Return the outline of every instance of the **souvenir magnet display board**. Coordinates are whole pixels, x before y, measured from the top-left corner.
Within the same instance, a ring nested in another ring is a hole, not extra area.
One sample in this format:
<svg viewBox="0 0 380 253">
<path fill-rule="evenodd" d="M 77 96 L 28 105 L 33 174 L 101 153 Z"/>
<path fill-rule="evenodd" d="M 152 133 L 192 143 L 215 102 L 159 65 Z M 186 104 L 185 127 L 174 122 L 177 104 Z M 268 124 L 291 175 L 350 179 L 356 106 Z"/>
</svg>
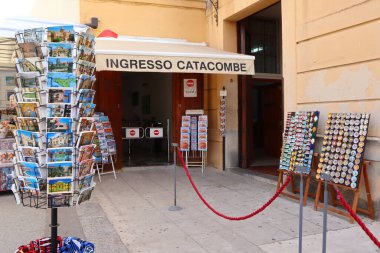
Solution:
<svg viewBox="0 0 380 253">
<path fill-rule="evenodd" d="M 322 149 L 319 160 L 316 178 L 322 180 L 320 176 L 321 172 L 329 174 L 331 176 L 331 180 L 336 184 L 344 185 L 355 189 L 360 176 L 362 162 L 364 155 L 365 145 L 368 129 L 370 115 L 365 113 L 330 113 L 327 120 Z"/>
<path fill-rule="evenodd" d="M 318 123 L 319 117 L 319 111 L 309 111 L 307 112 L 288 112 L 286 120 L 286 126 L 283 135 L 283 143 L 280 161 L 280 165 L 279 169 L 282 170 L 293 171 L 295 165 L 307 167 L 307 173 L 309 175 L 313 157 L 314 146 Z"/>
<path fill-rule="evenodd" d="M 87 119 L 91 117 L 94 112 L 93 98 L 96 92 L 92 89 L 95 79 L 93 75 L 95 67 L 94 42 L 94 36 L 90 34 L 89 30 L 75 31 L 73 26 L 55 26 L 51 27 L 24 30 L 16 34 L 16 68 L 18 73 L 16 79 L 17 87 L 15 91 L 17 95 L 17 124 L 18 128 L 15 132 L 16 146 L 16 165 L 13 190 L 16 196 L 25 206 L 44 208 L 71 207 L 89 199 L 94 186 L 93 179 L 94 173 L 92 155 L 95 147 L 92 143 L 94 132 L 88 129 Z"/>
<path fill-rule="evenodd" d="M 208 137 L 207 129 L 208 127 L 208 115 L 188 115 L 186 116 L 182 116 L 182 119 L 180 131 L 180 151 L 207 151 Z"/>
</svg>

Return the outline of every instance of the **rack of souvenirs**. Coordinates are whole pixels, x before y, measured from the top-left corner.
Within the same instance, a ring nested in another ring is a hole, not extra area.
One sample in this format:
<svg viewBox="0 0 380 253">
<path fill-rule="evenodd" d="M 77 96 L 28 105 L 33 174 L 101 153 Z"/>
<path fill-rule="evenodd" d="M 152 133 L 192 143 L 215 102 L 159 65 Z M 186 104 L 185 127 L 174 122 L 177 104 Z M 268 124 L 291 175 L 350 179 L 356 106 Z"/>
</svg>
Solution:
<svg viewBox="0 0 380 253">
<path fill-rule="evenodd" d="M 203 110 L 186 110 L 186 115 L 182 117 L 180 132 L 180 150 L 185 153 L 185 158 L 186 166 L 191 167 L 201 167 L 203 172 L 206 165 L 206 159 L 208 139 L 207 129 L 208 127 L 208 117 L 204 114 Z"/>
<path fill-rule="evenodd" d="M 96 92 L 92 89 L 95 78 L 93 74 L 95 69 L 94 36 L 90 34 L 90 30 L 75 31 L 73 26 L 56 26 L 54 27 L 31 29 L 21 31 L 16 34 L 16 68 L 17 72 L 16 81 L 17 115 L 16 122 L 17 128 L 14 132 L 16 143 L 15 154 L 14 192 L 16 196 L 26 206 L 42 208 L 69 207 L 90 199 L 94 185 L 93 154 L 95 147 L 92 143 L 95 132 L 81 127 L 82 118 L 92 117 L 96 105 L 92 103 Z"/>
<path fill-rule="evenodd" d="M 100 175 L 112 173 L 114 174 L 114 178 L 116 179 L 116 175 L 114 162 L 116 162 L 116 144 L 113 133 L 112 127 L 108 117 L 103 114 L 105 113 L 100 112 L 96 112 L 93 118 L 94 120 L 92 127 L 96 133 L 94 140 L 94 144 L 96 144 L 96 148 L 94 154 L 94 158 L 96 169 L 98 173 L 99 180 L 101 181 Z M 104 172 L 104 164 L 111 164 L 112 171 Z"/>
<path fill-rule="evenodd" d="M 330 177 L 329 184 L 333 184 L 341 188 L 354 192 L 353 206 L 353 210 L 362 212 L 373 218 L 373 212 L 372 201 L 367 171 L 368 162 L 363 162 L 363 160 L 370 116 L 368 113 L 329 113 L 326 123 L 322 146 L 320 154 L 314 153 L 315 149 L 314 147 L 319 117 L 319 111 L 309 112 L 291 112 L 287 114 L 285 130 L 283 136 L 283 144 L 281 154 L 279 170 L 279 177 L 277 187 L 278 189 L 283 182 L 283 175 L 290 171 L 298 172 L 302 167 L 303 175 L 307 177 L 306 186 L 303 198 L 305 205 L 308 193 L 311 176 L 311 169 L 314 165 L 316 172 L 315 177 L 318 182 L 315 198 L 315 209 L 322 205 L 319 203 L 321 194 L 323 178 L 320 173 L 326 174 Z M 364 183 L 366 192 L 368 209 L 361 209 L 357 208 L 357 204 L 359 197 L 360 185 Z M 342 215 L 342 212 L 334 208 L 329 209 Z M 295 198 L 295 196 L 284 192 L 284 195 Z M 333 204 L 337 205 L 336 199 L 332 199 Z M 292 184 L 293 193 L 297 192 Z M 312 159 L 316 157 L 314 164 Z M 335 196 L 332 191 L 331 196 Z"/>
</svg>

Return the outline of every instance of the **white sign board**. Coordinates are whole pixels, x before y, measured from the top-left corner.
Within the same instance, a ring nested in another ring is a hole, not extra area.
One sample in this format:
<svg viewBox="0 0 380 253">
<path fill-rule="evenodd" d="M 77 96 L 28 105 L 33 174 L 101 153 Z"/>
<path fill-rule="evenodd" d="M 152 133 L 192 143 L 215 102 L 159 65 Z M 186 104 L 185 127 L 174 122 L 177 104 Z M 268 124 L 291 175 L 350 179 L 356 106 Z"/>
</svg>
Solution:
<svg viewBox="0 0 380 253">
<path fill-rule="evenodd" d="M 160 127 L 156 128 L 152 127 L 150 129 L 150 138 L 163 138 L 163 128 L 158 128 Z"/>
<path fill-rule="evenodd" d="M 197 97 L 197 79 L 184 79 L 184 97 Z"/>
<path fill-rule="evenodd" d="M 129 139 L 133 139 L 140 138 L 140 128 L 136 127 L 137 128 L 125 128 L 126 134 L 126 138 Z"/>
</svg>

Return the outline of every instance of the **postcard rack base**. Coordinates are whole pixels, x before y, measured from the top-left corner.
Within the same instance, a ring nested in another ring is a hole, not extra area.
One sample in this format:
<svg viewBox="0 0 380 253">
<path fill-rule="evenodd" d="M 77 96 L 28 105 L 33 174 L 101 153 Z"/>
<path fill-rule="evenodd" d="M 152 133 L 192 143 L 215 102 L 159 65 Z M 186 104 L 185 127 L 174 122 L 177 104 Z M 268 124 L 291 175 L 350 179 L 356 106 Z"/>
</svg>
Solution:
<svg viewBox="0 0 380 253">
<path fill-rule="evenodd" d="M 291 188 L 292 193 L 286 192 L 282 192 L 281 195 L 288 197 L 295 200 L 299 200 L 299 195 L 296 194 L 300 192 L 298 188 L 297 190 L 294 182 L 294 177 L 297 176 L 302 176 L 298 173 L 293 173 L 292 175 Z M 303 206 L 306 206 L 307 202 L 307 198 L 309 195 L 309 190 L 311 178 L 311 173 L 307 174 L 302 174 L 304 178 L 306 177 L 305 185 L 305 189 L 303 195 Z M 279 174 L 277 183 L 276 192 L 280 189 L 283 184 L 284 180 L 284 176 L 288 176 L 287 171 L 283 170 L 278 170 Z"/>
<path fill-rule="evenodd" d="M 114 160 L 113 156 L 117 156 L 115 155 L 111 155 L 110 153 L 109 157 L 109 161 L 111 161 L 111 163 L 112 171 L 104 171 L 104 165 L 106 164 L 100 163 L 95 163 L 95 169 L 98 175 L 99 181 L 100 183 L 101 181 L 101 175 L 104 175 L 113 173 L 115 181 L 117 178 L 115 169 Z"/>
<path fill-rule="evenodd" d="M 186 165 L 188 168 L 193 167 L 201 167 L 203 173 L 206 166 L 207 156 L 207 151 L 181 151 L 185 153 L 185 161 Z"/>
<path fill-rule="evenodd" d="M 369 218 L 374 219 L 374 214 L 373 203 L 371 194 L 370 185 L 368 177 L 367 168 L 370 163 L 368 160 L 364 160 L 361 166 L 361 171 L 359 180 L 357 188 L 354 189 L 350 187 L 335 184 L 340 189 L 353 192 L 353 196 L 354 195 L 351 207 L 355 213 L 361 213 L 367 215 Z M 339 215 L 349 218 L 350 223 L 354 223 L 354 219 L 350 216 L 351 215 L 344 210 L 336 208 L 343 205 L 337 200 L 333 185 L 334 183 L 328 182 L 331 199 L 331 204 L 333 205 L 328 207 L 328 210 Z M 324 204 L 320 202 L 320 198 L 324 195 L 320 193 L 324 192 L 323 191 L 323 186 L 324 182 L 322 180 L 318 180 L 318 182 L 315 199 L 314 205 L 314 209 L 317 210 L 324 207 Z M 367 199 L 367 209 L 359 208 L 358 206 L 358 202 L 360 194 L 361 186 L 364 183 Z"/>
</svg>

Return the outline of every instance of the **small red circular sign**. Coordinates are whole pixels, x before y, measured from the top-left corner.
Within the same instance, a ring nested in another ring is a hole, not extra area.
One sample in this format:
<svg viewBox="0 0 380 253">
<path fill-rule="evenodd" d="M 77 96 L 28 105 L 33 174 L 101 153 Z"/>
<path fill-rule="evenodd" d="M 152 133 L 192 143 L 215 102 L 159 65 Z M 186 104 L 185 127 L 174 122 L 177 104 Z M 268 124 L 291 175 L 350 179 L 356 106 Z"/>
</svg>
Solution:
<svg viewBox="0 0 380 253">
<path fill-rule="evenodd" d="M 186 84 L 188 87 L 193 87 L 194 85 L 194 80 L 188 80 L 187 79 Z"/>
<path fill-rule="evenodd" d="M 155 129 L 153 133 L 155 133 L 153 134 L 157 136 L 159 133 L 160 132 L 156 129 L 156 131 Z"/>
<path fill-rule="evenodd" d="M 130 130 L 130 135 L 133 136 L 135 135 L 135 130 Z"/>
</svg>

